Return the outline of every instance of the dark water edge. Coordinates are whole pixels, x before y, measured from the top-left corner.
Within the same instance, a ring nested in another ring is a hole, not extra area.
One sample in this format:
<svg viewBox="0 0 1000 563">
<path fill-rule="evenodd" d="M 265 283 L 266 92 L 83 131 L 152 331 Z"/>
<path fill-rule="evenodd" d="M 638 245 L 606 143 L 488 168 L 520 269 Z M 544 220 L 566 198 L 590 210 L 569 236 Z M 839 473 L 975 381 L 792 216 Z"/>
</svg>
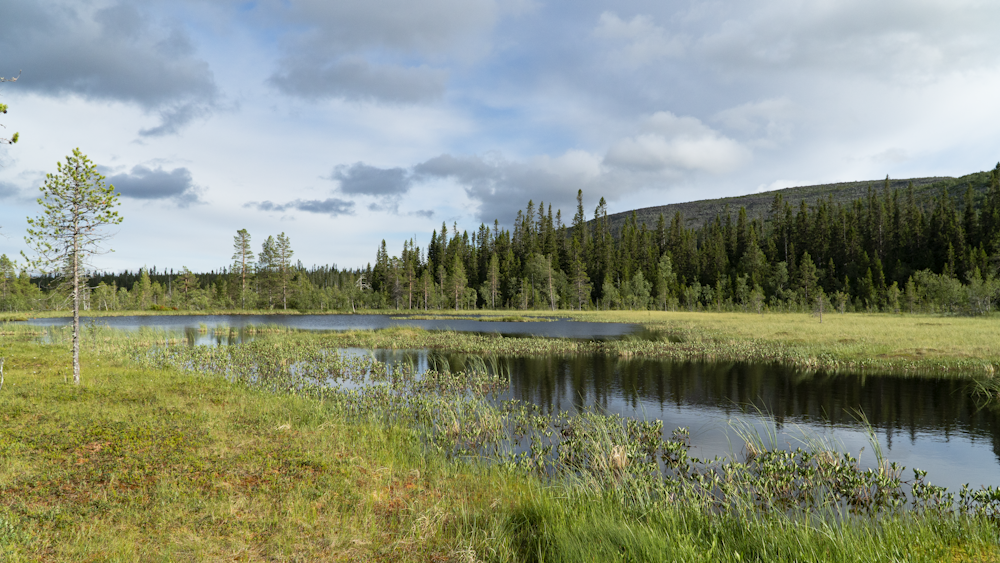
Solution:
<svg viewBox="0 0 1000 563">
<path fill-rule="evenodd" d="M 590 355 L 500 358 L 499 363 L 510 376 L 510 388 L 499 399 L 514 398 L 534 403 L 547 412 L 592 410 L 644 419 L 661 419 L 667 433 L 680 426 L 690 429 L 694 455 L 705 458 L 742 455 L 743 443 L 733 426 L 752 425 L 764 438 L 773 433 L 780 448 L 810 447 L 819 442 L 828 447 L 859 454 L 863 463 L 875 467 L 876 460 L 867 430 L 870 425 L 886 458 L 909 468 L 903 477 L 912 478 L 912 467 L 929 471 L 929 482 L 956 490 L 966 483 L 976 486 L 1000 484 L 1000 408 L 982 407 L 973 393 L 973 382 L 953 377 L 946 378 L 807 373 L 783 365 L 730 362 L 675 362 Z M 371 354 L 386 363 L 411 362 L 422 370 L 442 359 L 453 370 L 460 370 L 469 356 L 425 351 L 352 350 L 347 353 Z"/>
<path fill-rule="evenodd" d="M 324 331 L 375 330 L 396 327 L 411 327 L 429 330 L 444 330 L 517 336 L 585 339 L 592 340 L 611 339 L 642 331 L 636 324 L 575 321 L 557 318 L 547 322 L 525 322 L 485 321 L 465 319 L 418 319 L 369 314 L 351 315 L 275 315 L 175 315 L 153 316 L 87 317 L 81 318 L 81 325 L 91 324 L 125 330 L 137 330 L 143 327 L 182 331 L 204 326 L 210 329 L 225 327 L 238 329 L 253 325 L 276 325 L 295 329 Z M 40 318 L 19 322 L 36 326 L 63 326 L 71 323 L 71 318 Z"/>
</svg>

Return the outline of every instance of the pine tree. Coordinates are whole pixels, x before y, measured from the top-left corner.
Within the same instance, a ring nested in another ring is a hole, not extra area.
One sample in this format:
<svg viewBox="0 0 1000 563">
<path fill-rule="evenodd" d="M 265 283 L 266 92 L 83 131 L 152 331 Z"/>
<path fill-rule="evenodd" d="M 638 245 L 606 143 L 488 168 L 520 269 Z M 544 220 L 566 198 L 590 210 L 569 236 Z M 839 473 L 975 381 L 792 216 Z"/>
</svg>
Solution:
<svg viewBox="0 0 1000 563">
<path fill-rule="evenodd" d="M 291 279 L 291 259 L 294 253 L 291 248 L 289 239 L 283 231 L 277 236 L 276 243 L 276 262 L 280 283 L 282 302 L 282 307 L 287 310 L 287 304 L 289 292 L 289 287 Z"/>
<path fill-rule="evenodd" d="M 234 253 L 232 257 L 234 261 L 233 270 L 240 278 L 240 303 L 242 309 L 246 309 L 246 300 L 248 289 L 248 281 L 252 281 L 252 273 L 254 269 L 254 262 L 255 256 L 251 249 L 251 237 L 246 229 L 240 229 L 234 238 Z"/>
<path fill-rule="evenodd" d="M 103 229 L 108 226 L 120 224 L 122 219 L 115 208 L 120 205 L 114 186 L 106 185 L 96 166 L 77 148 L 72 154 L 66 158 L 66 162 L 57 164 L 57 174 L 49 174 L 40 189 L 42 196 L 37 200 L 42 207 L 41 214 L 28 220 L 26 243 L 35 250 L 37 257 L 32 264 L 44 272 L 53 268 L 69 281 L 73 306 L 73 361 L 74 383 L 80 385 L 79 338 L 79 313 L 86 265 L 90 257 L 103 251 L 101 244 L 112 236 Z"/>
</svg>

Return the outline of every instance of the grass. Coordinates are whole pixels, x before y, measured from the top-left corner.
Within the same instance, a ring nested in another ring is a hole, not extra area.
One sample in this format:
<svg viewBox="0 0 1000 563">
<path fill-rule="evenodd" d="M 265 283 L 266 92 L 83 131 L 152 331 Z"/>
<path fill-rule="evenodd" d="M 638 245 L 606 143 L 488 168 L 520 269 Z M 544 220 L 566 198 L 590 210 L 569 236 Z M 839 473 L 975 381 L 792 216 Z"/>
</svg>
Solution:
<svg viewBox="0 0 1000 563">
<path fill-rule="evenodd" d="M 859 486 L 886 478 L 852 470 L 848 459 L 789 452 L 759 452 L 752 461 L 726 467 L 684 464 L 683 432 L 660 444 L 658 427 L 593 416 L 560 421 L 565 444 L 520 461 L 549 459 L 548 471 L 537 472 L 538 463 L 485 463 L 455 452 L 477 450 L 498 412 L 474 408 L 466 380 L 440 374 L 405 389 L 405 401 L 393 403 L 394 394 L 310 393 L 301 385 L 265 387 L 267 370 L 288 374 L 296 359 L 312 359 L 320 376 L 352 367 L 313 350 L 326 345 L 326 335 L 268 332 L 250 345 L 231 346 L 216 354 L 180 345 L 160 357 L 149 346 L 152 332 L 124 337 L 103 331 L 92 334 L 84 354 L 84 383 L 79 389 L 65 383 L 70 358 L 65 344 L 38 345 L 29 334 L 0 337 L 7 381 L 0 393 L 0 560 L 224 560 L 545 561 L 803 561 L 1000 561 L 996 512 L 974 510 L 966 513 L 928 508 L 829 518 L 819 511 L 805 518 L 754 500 L 795 499 L 777 475 L 794 474 L 807 487 L 824 466 Z M 711 496 L 665 496 L 665 490 L 680 495 L 677 481 L 646 481 L 650 445 L 675 467 L 698 468 L 692 475 Z M 535 416 L 506 419 L 516 431 L 543 437 L 548 430 Z M 429 402 L 413 412 L 438 418 L 409 418 L 400 405 L 419 403 L 425 395 Z M 369 338 L 406 338 L 401 329 Z M 727 490 L 737 502 L 719 504 Z M 379 377 L 377 363 L 365 377 Z M 853 487 L 845 494 L 857 496 L 864 489 Z M 762 498 L 752 491 L 776 491 Z M 983 496 L 983 507 L 997 501 Z"/>
<path fill-rule="evenodd" d="M 793 313 L 758 315 L 745 313 L 604 311 L 600 312 L 560 312 L 566 317 L 581 321 L 632 323 L 642 325 L 648 332 L 631 338 L 598 342 L 581 342 L 568 340 L 511 338 L 463 333 L 430 332 L 412 328 L 401 328 L 384 331 L 348 331 L 323 335 L 332 345 L 389 348 L 433 348 L 459 352 L 516 355 L 598 353 L 621 357 L 649 357 L 682 361 L 701 360 L 757 362 L 777 362 L 807 370 L 877 374 L 942 375 L 991 377 L 1000 372 L 1000 325 L 995 318 L 981 318 L 870 314 L 824 315 L 823 324 L 810 315 Z M 520 313 L 524 319 L 552 315 L 549 311 L 528 311 Z"/>
<path fill-rule="evenodd" d="M 64 349 L 21 342 L 7 349 L 6 379 L 0 402 L 0 560 L 98 561 L 175 560 L 448 560 L 457 549 L 454 535 L 446 532 L 456 517 L 520 497 L 521 482 L 504 480 L 494 469 L 445 463 L 441 458 L 427 457 L 413 433 L 405 428 L 347 422 L 323 402 L 251 389 L 218 378 L 200 377 L 169 370 L 143 370 L 108 363 L 92 355 L 84 356 L 85 384 L 78 389 L 63 383 L 70 356 Z"/>
<path fill-rule="evenodd" d="M 660 350 L 651 351 L 638 344 L 619 346 L 612 342 L 605 346 L 609 353 L 662 356 L 691 359 L 711 359 L 753 361 L 778 361 L 803 368 L 835 371 L 993 375 L 1000 369 L 1000 325 L 995 317 L 948 317 L 932 315 L 904 315 L 856 313 L 824 315 L 822 324 L 817 316 L 803 313 L 768 313 L 764 315 L 732 312 L 592 311 L 557 311 L 557 316 L 580 321 L 630 323 L 641 325 L 653 333 L 650 337 L 660 341 Z M 552 317 L 553 311 L 520 311 L 519 315 L 529 319 L 537 316 Z"/>
<path fill-rule="evenodd" d="M 498 321 L 546 321 L 556 317 L 582 321 L 636 323 L 648 328 L 652 342 L 610 342 L 586 349 L 621 356 L 648 356 L 684 360 L 776 361 L 811 370 L 890 373 L 945 374 L 991 376 L 1000 371 L 1000 325 L 994 317 L 956 317 L 852 313 L 824 315 L 822 324 L 816 316 L 798 313 L 770 313 L 763 315 L 747 313 L 628 311 L 519 311 L 513 316 L 510 311 L 476 311 L 472 317 L 469 311 L 438 310 L 427 316 L 417 312 L 419 318 L 479 318 Z M 357 331 L 348 331 L 330 339 L 350 345 L 364 346 L 366 342 L 386 341 L 390 348 L 439 346 L 438 341 L 451 342 L 456 350 L 477 348 L 475 334 L 439 339 L 419 330 L 409 329 L 420 338 L 399 338 L 399 334 L 374 339 Z M 161 314 L 160 312 L 100 312 L 95 316 Z M 504 343 L 527 353 L 539 346 Z M 0 321 L 23 319 L 22 314 L 0 314 Z M 259 314 L 263 312 L 215 311 L 207 314 Z M 39 316 L 64 316 L 62 312 L 42 312 Z M 573 346 L 558 343 L 563 352 L 569 352 Z M 364 311 L 368 313 L 383 314 L 396 311 Z"/>
</svg>

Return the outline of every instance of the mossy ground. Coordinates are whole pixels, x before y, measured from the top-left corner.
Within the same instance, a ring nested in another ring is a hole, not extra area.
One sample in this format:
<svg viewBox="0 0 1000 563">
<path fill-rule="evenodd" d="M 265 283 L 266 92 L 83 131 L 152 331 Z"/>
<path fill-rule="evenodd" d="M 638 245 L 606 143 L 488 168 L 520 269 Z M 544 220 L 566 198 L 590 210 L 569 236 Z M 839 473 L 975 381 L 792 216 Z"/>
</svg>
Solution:
<svg viewBox="0 0 1000 563">
<path fill-rule="evenodd" d="M 486 469 L 424 456 L 421 446 L 406 429 L 346 423 L 319 401 L 269 394 L 219 380 L 169 371 L 141 372 L 123 366 L 101 365 L 96 357 L 84 357 L 83 384 L 78 388 L 66 383 L 68 352 L 25 342 L 6 348 L 5 384 L 0 393 L 0 560 L 103 561 L 173 560 L 450 560 L 460 547 L 448 531 L 451 519 L 517 500 L 522 483 L 501 478 Z"/>
</svg>

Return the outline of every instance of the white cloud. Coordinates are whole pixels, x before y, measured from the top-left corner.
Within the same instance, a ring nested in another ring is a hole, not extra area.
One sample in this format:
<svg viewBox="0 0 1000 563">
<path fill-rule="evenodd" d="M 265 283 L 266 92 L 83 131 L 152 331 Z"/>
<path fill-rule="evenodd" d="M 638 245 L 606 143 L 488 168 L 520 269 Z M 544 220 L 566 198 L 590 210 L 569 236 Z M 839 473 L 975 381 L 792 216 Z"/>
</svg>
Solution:
<svg viewBox="0 0 1000 563">
<path fill-rule="evenodd" d="M 649 15 L 637 15 L 626 22 L 613 12 L 603 12 L 600 17 L 598 24 L 594 31 L 594 35 L 600 38 L 625 44 L 612 52 L 608 58 L 617 64 L 633 67 L 643 66 L 666 58 L 677 57 L 684 54 L 686 41 L 682 36 L 669 34 L 664 28 L 656 25 Z"/>
<path fill-rule="evenodd" d="M 543 202 L 556 208 L 571 209 L 578 189 L 593 194 L 602 190 L 606 179 L 600 157 L 583 151 L 573 150 L 557 156 L 540 155 L 523 161 L 510 161 L 497 154 L 464 156 L 440 155 L 414 167 L 416 177 L 425 182 L 435 178 L 452 180 L 464 189 L 468 198 L 479 205 L 477 216 L 482 221 L 489 222 L 496 218 L 509 225 L 516 214 L 530 199 L 536 203 Z"/>
<path fill-rule="evenodd" d="M 792 123 L 797 110 L 787 97 L 780 97 L 754 102 L 749 102 L 717 112 L 712 118 L 713 121 L 720 123 L 729 128 L 752 138 L 752 146 L 766 148 L 773 148 L 782 143 L 789 141 L 792 136 Z"/>
<path fill-rule="evenodd" d="M 498 7 L 492 0 L 433 0 L 422 2 L 403 0 L 341 0 L 334 2 L 322 0 L 293 0 L 268 3 L 269 10 L 291 25 L 284 34 L 283 55 L 269 82 L 286 94 L 308 98 L 338 98 L 351 100 L 420 103 L 437 100 L 443 95 L 448 72 L 442 65 L 452 60 L 465 61 L 472 60 L 488 51 L 490 30 L 498 18 Z"/>
<path fill-rule="evenodd" d="M 642 133 L 616 142 L 607 153 L 604 163 L 616 167 L 673 173 L 692 171 L 719 173 L 731 171 L 750 160 L 752 154 L 746 147 L 708 127 L 694 117 L 679 117 L 669 112 L 657 112 L 645 121 Z"/>
<path fill-rule="evenodd" d="M 795 0 L 771 0 L 767 2 L 720 4 L 698 40 L 698 49 L 711 63 L 742 72 L 758 72 L 764 69 L 822 71 L 879 76 L 884 80 L 917 82 L 937 80 L 941 75 L 994 66 L 998 63 L 997 47 L 1000 42 L 993 23 L 1000 18 L 1000 4 L 975 0 L 888 0 L 880 2 L 849 0 L 806 2 Z"/>
</svg>

